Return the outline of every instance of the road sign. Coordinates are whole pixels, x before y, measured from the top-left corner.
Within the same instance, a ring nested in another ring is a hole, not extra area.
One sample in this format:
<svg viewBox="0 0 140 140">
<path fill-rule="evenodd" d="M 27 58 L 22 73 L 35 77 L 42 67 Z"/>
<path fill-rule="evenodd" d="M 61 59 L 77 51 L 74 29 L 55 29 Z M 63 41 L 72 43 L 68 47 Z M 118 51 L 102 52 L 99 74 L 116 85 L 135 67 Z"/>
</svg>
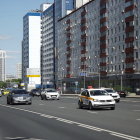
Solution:
<svg viewBox="0 0 140 140">
<path fill-rule="evenodd" d="M 86 72 L 82 72 L 78 75 L 83 76 L 87 76 L 87 73 Z"/>
</svg>

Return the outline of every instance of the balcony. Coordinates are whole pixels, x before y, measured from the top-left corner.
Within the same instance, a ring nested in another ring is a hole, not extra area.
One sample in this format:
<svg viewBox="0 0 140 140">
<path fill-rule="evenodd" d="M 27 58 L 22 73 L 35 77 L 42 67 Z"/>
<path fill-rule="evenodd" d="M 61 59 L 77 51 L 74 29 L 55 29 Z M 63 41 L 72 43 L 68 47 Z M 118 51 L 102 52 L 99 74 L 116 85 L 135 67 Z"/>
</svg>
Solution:
<svg viewBox="0 0 140 140">
<path fill-rule="evenodd" d="M 67 51 L 71 51 L 71 47 L 67 47 Z"/>
<path fill-rule="evenodd" d="M 71 74 L 67 74 L 66 76 L 67 78 L 71 78 Z"/>
<path fill-rule="evenodd" d="M 100 71 L 100 73 L 102 76 L 106 76 L 107 74 L 107 72 L 105 71 Z"/>
<path fill-rule="evenodd" d="M 88 35 L 85 34 L 81 35 L 81 39 L 85 39 L 87 36 Z"/>
<path fill-rule="evenodd" d="M 134 51 L 134 47 L 129 47 L 131 48 L 126 48 L 125 51 L 126 54 L 133 53 Z"/>
<path fill-rule="evenodd" d="M 72 34 L 70 33 L 68 33 L 66 34 L 68 38 L 70 38 Z"/>
<path fill-rule="evenodd" d="M 86 47 L 87 43 L 86 45 L 86 40 L 85 42 L 81 42 L 81 46 L 82 46 Z"/>
<path fill-rule="evenodd" d="M 84 19 L 81 19 L 81 24 L 83 24 L 87 23 L 87 22 L 86 18 L 82 18 Z"/>
<path fill-rule="evenodd" d="M 130 57 L 132 58 L 127 58 L 125 59 L 125 63 L 134 63 L 134 57 Z"/>
<path fill-rule="evenodd" d="M 135 72 L 136 71 L 132 68 L 126 68 L 125 71 L 125 73 L 130 73 L 128 74 L 132 73 L 131 74 Z"/>
<path fill-rule="evenodd" d="M 100 44 L 100 49 L 106 49 L 107 47 L 107 45 L 106 44 L 102 44 L 101 46 Z"/>
<path fill-rule="evenodd" d="M 71 60 L 67 60 L 67 63 L 68 65 L 71 64 Z"/>
<path fill-rule="evenodd" d="M 125 22 L 129 22 L 134 21 L 134 15 L 130 16 L 126 18 L 125 17 Z"/>
<path fill-rule="evenodd" d="M 103 22 L 107 22 L 107 17 L 102 18 L 100 20 L 100 24 L 105 23 Z"/>
<path fill-rule="evenodd" d="M 71 27 L 69 25 L 66 29 L 66 31 L 70 31 Z"/>
<path fill-rule="evenodd" d="M 136 8 L 134 4 L 132 5 L 131 5 L 125 8 L 125 12 L 128 12 L 134 10 Z"/>
<path fill-rule="evenodd" d="M 107 57 L 107 54 L 105 53 L 100 53 L 100 58 Z"/>
<path fill-rule="evenodd" d="M 107 26 L 104 26 L 100 28 L 100 32 L 104 32 L 107 31 L 108 27 L 107 29 Z"/>
<path fill-rule="evenodd" d="M 107 63 L 105 62 L 100 62 L 100 66 L 107 66 Z"/>
<path fill-rule="evenodd" d="M 87 53 L 86 49 L 82 50 L 81 49 L 81 54 L 86 54 Z"/>
<path fill-rule="evenodd" d="M 81 26 L 81 31 L 85 31 L 88 27 L 85 25 L 83 26 Z"/>
<path fill-rule="evenodd" d="M 85 70 L 83 71 L 87 70 L 85 69 L 89 67 L 86 65 L 81 65 L 80 69 L 81 67 L 81 70 Z"/>
<path fill-rule="evenodd" d="M 66 24 L 71 24 L 69 23 L 71 22 L 69 18 L 66 22 Z"/>
<path fill-rule="evenodd" d="M 135 38 L 133 37 L 128 37 L 125 39 L 125 43 L 127 43 L 134 42 Z"/>
<path fill-rule="evenodd" d="M 71 40 L 67 40 L 66 42 L 67 46 L 68 44 L 69 46 L 72 41 Z"/>
<path fill-rule="evenodd" d="M 134 26 L 128 26 L 130 27 L 126 27 L 125 30 L 126 34 L 128 32 L 133 32 L 134 30 Z"/>
<path fill-rule="evenodd" d="M 71 57 L 71 53 L 69 53 L 68 55 L 67 53 L 67 58 Z"/>
<path fill-rule="evenodd" d="M 106 10 L 108 9 L 104 8 L 100 10 L 100 15 L 104 14 L 108 11 Z"/>
<path fill-rule="evenodd" d="M 85 11 L 87 10 L 85 10 L 81 12 L 81 17 L 85 16 L 87 12 Z"/>
<path fill-rule="evenodd" d="M 101 37 L 100 38 L 101 42 L 102 40 L 106 40 L 106 35 L 105 35 Z"/>
<path fill-rule="evenodd" d="M 88 58 L 84 57 L 81 57 L 81 62 L 87 61 L 85 60 Z"/>
</svg>

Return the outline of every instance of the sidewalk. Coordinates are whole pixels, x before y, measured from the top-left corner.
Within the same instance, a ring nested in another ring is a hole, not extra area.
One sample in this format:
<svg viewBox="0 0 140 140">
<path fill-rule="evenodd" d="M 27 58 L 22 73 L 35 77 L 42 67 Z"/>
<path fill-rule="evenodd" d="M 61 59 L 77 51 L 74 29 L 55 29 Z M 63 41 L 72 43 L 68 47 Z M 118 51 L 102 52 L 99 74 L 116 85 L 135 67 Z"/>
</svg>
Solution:
<svg viewBox="0 0 140 140">
<path fill-rule="evenodd" d="M 126 98 L 140 98 L 140 95 L 136 95 L 135 93 L 131 93 L 127 95 Z"/>
</svg>

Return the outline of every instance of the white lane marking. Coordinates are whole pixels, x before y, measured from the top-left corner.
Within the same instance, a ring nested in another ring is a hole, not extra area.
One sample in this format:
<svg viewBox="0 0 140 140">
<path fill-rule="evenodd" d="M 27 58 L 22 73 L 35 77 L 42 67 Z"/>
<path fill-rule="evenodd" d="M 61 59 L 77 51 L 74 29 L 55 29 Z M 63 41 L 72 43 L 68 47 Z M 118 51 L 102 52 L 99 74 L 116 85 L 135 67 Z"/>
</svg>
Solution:
<svg viewBox="0 0 140 140">
<path fill-rule="evenodd" d="M 132 110 L 138 112 L 140 111 L 140 110 Z"/>
<path fill-rule="evenodd" d="M 57 107 L 60 108 L 66 108 L 64 107 Z"/>
<path fill-rule="evenodd" d="M 55 119 L 59 121 L 60 121 L 71 124 L 74 124 L 74 122 L 66 119 L 60 118 Z"/>
<path fill-rule="evenodd" d="M 4 137 L 9 140 L 18 139 L 24 139 L 26 137 Z"/>
<path fill-rule="evenodd" d="M 111 135 L 112 135 L 123 138 L 129 140 L 140 140 L 140 138 L 124 134 L 109 130 L 96 127 L 84 124 L 77 122 L 71 121 L 71 123 L 76 124 L 80 127 L 82 127 L 92 130 L 107 132 Z M 48 117 L 49 116 L 56 119 L 57 120 L 63 120 L 63 122 L 67 122 L 68 123 L 69 122 L 70 124 L 70 120 L 68 120 L 61 118 L 49 115 L 36 112 L 32 111 L 19 108 L 9 106 L 0 104 L 0 106 L 1 106 L 14 109 L 23 111 L 28 112 L 29 112 L 33 113 L 38 114 L 43 117 L 47 116 Z"/>
<path fill-rule="evenodd" d="M 40 116 L 48 118 L 57 118 L 55 117 L 50 115 L 42 114 Z"/>
<path fill-rule="evenodd" d="M 38 104 L 41 105 L 45 105 L 43 104 Z"/>
<path fill-rule="evenodd" d="M 97 114 L 97 112 L 91 111 L 87 111 L 88 113 Z"/>
<path fill-rule="evenodd" d="M 136 119 L 136 120 L 140 121 L 140 119 Z"/>
<path fill-rule="evenodd" d="M 139 102 L 140 102 L 140 101 L 131 101 L 133 102 L 137 102 L 135 103 Z"/>
<path fill-rule="evenodd" d="M 134 106 L 138 106 L 139 108 L 140 105 L 132 105 Z"/>
</svg>

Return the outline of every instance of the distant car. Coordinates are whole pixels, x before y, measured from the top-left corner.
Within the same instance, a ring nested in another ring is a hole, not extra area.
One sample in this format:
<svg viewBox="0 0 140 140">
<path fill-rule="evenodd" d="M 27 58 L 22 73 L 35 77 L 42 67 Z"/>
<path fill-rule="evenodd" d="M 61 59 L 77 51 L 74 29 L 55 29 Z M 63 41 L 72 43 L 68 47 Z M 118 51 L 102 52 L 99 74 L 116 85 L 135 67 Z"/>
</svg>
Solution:
<svg viewBox="0 0 140 140">
<path fill-rule="evenodd" d="M 116 91 L 111 88 L 101 88 L 107 91 L 109 95 L 111 95 L 117 103 L 118 102 L 120 101 L 120 96 Z"/>
<path fill-rule="evenodd" d="M 2 95 L 2 93 L 0 89 L 0 98 Z"/>
<path fill-rule="evenodd" d="M 11 90 L 9 94 L 7 96 L 7 104 L 18 104 L 22 103 L 27 104 L 32 104 L 32 99 L 28 92 L 26 90 L 20 89 L 13 89 L 15 90 Z"/>
<path fill-rule="evenodd" d="M 126 95 L 127 95 L 125 91 L 117 91 L 121 98 L 122 97 L 126 97 Z"/>
<path fill-rule="evenodd" d="M 30 95 L 33 96 L 40 96 L 40 91 L 41 93 L 40 89 L 33 89 L 30 91 Z"/>
<path fill-rule="evenodd" d="M 59 100 L 60 98 L 60 96 L 59 91 L 58 91 L 54 89 L 44 89 L 43 91 L 42 89 L 40 96 L 41 96 L 41 100 L 46 99 L 46 100 L 49 99 L 55 99 Z"/>
<path fill-rule="evenodd" d="M 114 110 L 115 108 L 115 101 L 105 90 L 101 89 L 86 89 L 82 91 L 79 97 L 78 104 L 79 109 L 84 108 L 82 107 L 86 107 L 90 110 L 92 110 L 94 108 L 111 108 L 109 109 Z"/>
</svg>

